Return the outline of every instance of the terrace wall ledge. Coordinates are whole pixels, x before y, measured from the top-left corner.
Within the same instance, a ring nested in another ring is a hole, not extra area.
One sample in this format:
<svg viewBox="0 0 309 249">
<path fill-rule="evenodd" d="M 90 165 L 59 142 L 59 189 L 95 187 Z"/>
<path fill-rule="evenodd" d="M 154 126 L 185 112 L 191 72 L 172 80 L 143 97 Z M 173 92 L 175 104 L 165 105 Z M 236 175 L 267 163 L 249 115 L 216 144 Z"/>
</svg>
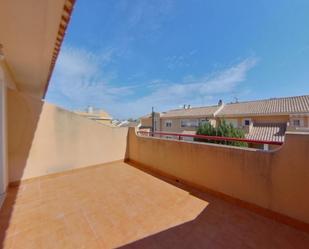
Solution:
<svg viewBox="0 0 309 249">
<path fill-rule="evenodd" d="M 221 194 L 267 211 L 270 216 L 279 217 L 281 221 L 309 231 L 309 203 L 308 192 L 303 190 L 309 189 L 309 137 L 307 133 L 292 132 L 287 134 L 284 144 L 278 149 L 271 151 L 266 151 L 216 144 L 181 141 L 142 136 L 138 136 L 135 129 L 131 128 L 128 135 L 127 155 L 126 159 L 141 165 L 151 171 L 156 172 L 201 189 Z"/>
</svg>

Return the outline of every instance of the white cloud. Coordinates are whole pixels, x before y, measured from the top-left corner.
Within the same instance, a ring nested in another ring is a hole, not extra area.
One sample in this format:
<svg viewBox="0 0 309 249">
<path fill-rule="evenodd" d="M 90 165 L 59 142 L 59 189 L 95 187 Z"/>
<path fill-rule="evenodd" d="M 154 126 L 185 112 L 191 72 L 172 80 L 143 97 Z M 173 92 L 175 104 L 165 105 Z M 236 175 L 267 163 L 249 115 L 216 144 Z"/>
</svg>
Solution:
<svg viewBox="0 0 309 249">
<path fill-rule="evenodd" d="M 85 50 L 68 47 L 63 47 L 59 57 L 51 83 L 46 97 L 47 101 L 55 103 L 70 109 L 85 107 L 88 105 L 102 106 L 107 105 L 120 98 L 132 94 L 132 86 L 122 86 L 118 87 L 112 86 L 109 82 L 113 79 L 117 78 L 117 74 L 114 72 L 104 72 L 104 66 L 112 61 L 113 50 L 108 50 L 100 55 L 96 55 Z"/>
<path fill-rule="evenodd" d="M 164 21 L 164 17 L 169 17 L 174 6 L 174 0 L 159 0 L 151 1 L 137 0 L 129 9 L 127 5 L 125 10 L 128 15 L 128 22 L 129 26 L 134 28 L 138 25 L 142 25 L 146 27 L 148 31 L 155 30 L 159 29 Z"/>
<path fill-rule="evenodd" d="M 180 83 L 171 83 L 173 82 L 159 84 L 158 80 L 155 81 L 158 87 L 149 95 L 143 97 L 137 100 L 132 106 L 141 106 L 146 113 L 154 105 L 157 109 L 162 110 L 179 106 L 186 103 L 189 104 L 201 105 L 206 100 L 213 99 L 213 96 L 217 96 L 222 99 L 222 95 L 234 92 L 241 82 L 245 81 L 248 71 L 255 66 L 257 62 L 257 58 L 248 58 L 224 70 L 213 73 L 209 76 L 204 76 L 196 78 L 192 76 L 186 78 Z"/>
<path fill-rule="evenodd" d="M 257 62 L 256 58 L 248 58 L 222 70 L 198 77 L 191 75 L 184 77 L 182 81 L 176 83 L 165 80 L 154 79 L 150 81 L 139 84 L 120 86 L 111 83 L 117 81 L 117 73 L 107 71 L 105 66 L 112 62 L 115 53 L 114 49 L 110 49 L 99 55 L 97 55 L 85 50 L 68 47 L 63 47 L 47 94 L 47 101 L 60 105 L 69 109 L 73 109 L 85 107 L 89 105 L 106 109 L 115 117 L 123 118 L 132 117 L 137 117 L 149 112 L 152 106 L 161 111 L 177 107 L 183 104 L 200 105 L 209 104 L 209 100 L 216 98 L 223 98 L 223 96 L 229 94 L 238 90 L 241 83 L 245 81 L 248 71 L 254 67 Z"/>
<path fill-rule="evenodd" d="M 169 68 L 171 70 L 178 69 L 182 67 L 187 67 L 191 65 L 190 63 L 192 60 L 194 56 L 198 51 L 197 49 L 193 49 L 186 53 L 179 55 L 171 55 L 166 57 L 165 60 L 167 63 L 167 68 Z"/>
</svg>

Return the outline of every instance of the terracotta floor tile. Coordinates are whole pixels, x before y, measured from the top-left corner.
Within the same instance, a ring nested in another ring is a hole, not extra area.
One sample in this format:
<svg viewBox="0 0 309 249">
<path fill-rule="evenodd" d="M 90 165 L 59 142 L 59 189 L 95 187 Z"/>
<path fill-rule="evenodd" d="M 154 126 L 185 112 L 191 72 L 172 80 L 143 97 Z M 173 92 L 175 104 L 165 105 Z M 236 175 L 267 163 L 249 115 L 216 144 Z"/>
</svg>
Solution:
<svg viewBox="0 0 309 249">
<path fill-rule="evenodd" d="M 4 222 L 2 217 L 2 219 L 0 221 L 0 237 L 1 239 L 6 238 L 7 238 L 16 234 L 16 225 L 14 224 L 7 224 L 7 222 Z"/>
<path fill-rule="evenodd" d="M 309 235 L 230 204 L 208 194 L 177 184 L 173 185 L 143 172 L 125 163 L 112 163 L 98 167 L 93 167 L 80 171 L 74 171 L 47 177 L 42 177 L 9 189 L 7 197 L 0 212 L 0 241 L 2 248 L 15 249 L 21 248 L 26 249 L 40 248 L 47 249 L 72 248 L 76 249 L 97 248 L 113 248 L 117 247 L 132 248 L 252 248 L 276 248 L 280 249 L 309 248 Z"/>
<path fill-rule="evenodd" d="M 11 249 L 13 248 L 14 238 L 10 237 L 8 238 L 4 239 L 6 240 L 0 240 L 3 242 L 0 242 L 0 248 L 5 249 Z"/>
<path fill-rule="evenodd" d="M 35 249 L 39 249 L 48 248 L 48 244 L 47 235 L 39 233 L 39 231 L 32 231 L 31 230 L 24 232 L 20 233 L 15 236 L 14 235 L 13 247 L 11 248 L 16 249 L 23 249 L 27 248 Z"/>
<path fill-rule="evenodd" d="M 81 249 L 102 249 L 104 248 L 104 244 L 98 240 L 97 239 L 95 240 L 87 241 L 87 243 L 81 246 Z"/>
<path fill-rule="evenodd" d="M 66 215 L 64 218 L 65 222 L 65 228 L 67 233 L 69 237 L 75 240 L 79 245 L 83 245 L 87 242 L 96 238 L 95 234 L 92 229 L 86 218 L 83 214 L 82 212 L 77 212 Z"/>
</svg>

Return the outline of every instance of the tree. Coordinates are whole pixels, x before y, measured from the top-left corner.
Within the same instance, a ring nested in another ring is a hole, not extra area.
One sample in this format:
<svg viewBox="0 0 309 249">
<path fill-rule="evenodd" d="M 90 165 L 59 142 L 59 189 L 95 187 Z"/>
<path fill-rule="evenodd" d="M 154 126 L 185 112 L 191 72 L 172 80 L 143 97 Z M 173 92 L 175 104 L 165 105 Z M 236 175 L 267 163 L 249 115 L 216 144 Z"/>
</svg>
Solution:
<svg viewBox="0 0 309 249">
<path fill-rule="evenodd" d="M 234 128 L 232 124 L 227 124 L 225 120 L 222 120 L 218 126 L 217 128 L 213 127 L 210 123 L 206 123 L 199 126 L 196 133 L 198 135 L 216 136 L 225 137 L 241 138 L 245 138 L 245 133 L 242 129 Z M 202 139 L 196 138 L 195 141 L 206 142 L 221 144 L 231 145 L 243 147 L 248 147 L 248 144 L 244 142 L 234 141 L 222 141 L 207 139 Z"/>
</svg>

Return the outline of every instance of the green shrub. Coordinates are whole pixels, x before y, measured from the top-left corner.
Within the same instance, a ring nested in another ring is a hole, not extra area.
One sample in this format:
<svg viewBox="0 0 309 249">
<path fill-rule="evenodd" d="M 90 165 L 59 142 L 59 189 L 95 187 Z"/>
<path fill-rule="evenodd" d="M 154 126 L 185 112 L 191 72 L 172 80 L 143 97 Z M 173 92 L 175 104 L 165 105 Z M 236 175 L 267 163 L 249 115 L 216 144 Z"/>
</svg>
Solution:
<svg viewBox="0 0 309 249">
<path fill-rule="evenodd" d="M 225 120 L 222 120 L 218 126 L 217 128 L 213 127 L 210 123 L 206 123 L 199 126 L 196 133 L 198 135 L 216 136 L 225 137 L 241 138 L 245 138 L 245 133 L 242 129 L 234 128 L 232 124 L 227 124 Z M 244 142 L 232 141 L 220 141 L 208 139 L 203 139 L 195 138 L 195 141 L 203 142 L 207 142 L 221 144 L 231 145 L 243 147 L 248 147 L 248 144 Z"/>
</svg>

